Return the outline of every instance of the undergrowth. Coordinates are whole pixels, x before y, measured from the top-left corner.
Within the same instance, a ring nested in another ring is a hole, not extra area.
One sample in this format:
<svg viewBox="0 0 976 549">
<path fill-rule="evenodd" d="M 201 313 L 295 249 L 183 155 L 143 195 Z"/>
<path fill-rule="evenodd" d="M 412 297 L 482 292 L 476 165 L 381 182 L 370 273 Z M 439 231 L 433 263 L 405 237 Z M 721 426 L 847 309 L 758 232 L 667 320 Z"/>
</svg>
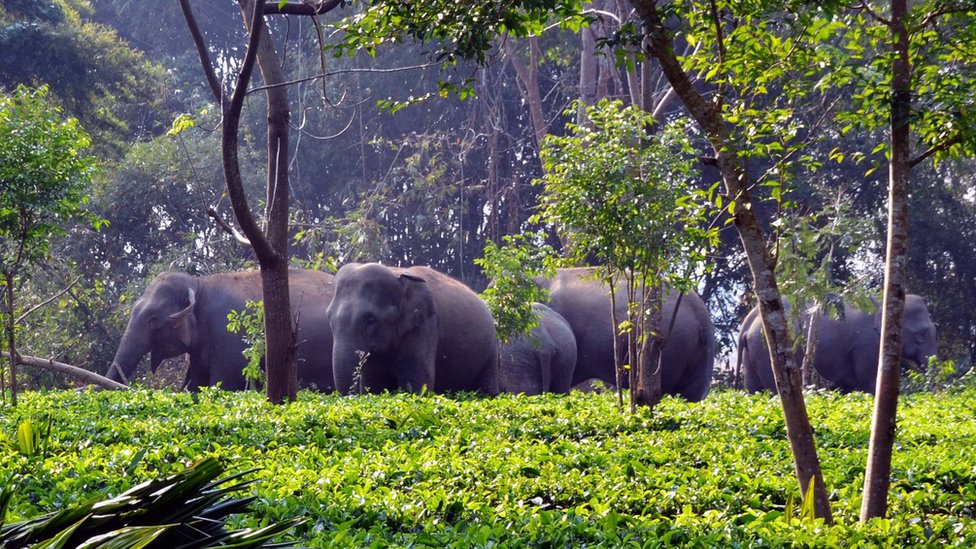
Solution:
<svg viewBox="0 0 976 549">
<path fill-rule="evenodd" d="M 297 402 L 275 407 L 257 393 L 208 390 L 198 395 L 153 391 L 28 393 L 0 418 L 0 482 L 15 489 L 7 520 L 24 519 L 97 498 L 118 494 L 145 480 L 172 473 L 204 457 L 216 456 L 230 471 L 258 470 L 251 475 L 254 514 L 236 517 L 233 527 L 247 528 L 298 517 L 310 519 L 288 535 L 310 546 L 562 547 L 567 546 L 831 546 L 976 545 L 976 423 L 976 388 L 938 394 L 920 393 L 901 398 L 889 519 L 857 525 L 872 400 L 863 394 L 810 393 L 807 399 L 837 525 L 799 519 L 799 497 L 777 397 L 716 390 L 701 404 L 666 398 L 655 411 L 632 415 L 618 410 L 614 394 L 476 397 L 469 395 L 368 395 L 349 397 L 302 392 Z M 18 428 L 26 421 L 48 428 L 27 453 L 18 444 Z"/>
</svg>

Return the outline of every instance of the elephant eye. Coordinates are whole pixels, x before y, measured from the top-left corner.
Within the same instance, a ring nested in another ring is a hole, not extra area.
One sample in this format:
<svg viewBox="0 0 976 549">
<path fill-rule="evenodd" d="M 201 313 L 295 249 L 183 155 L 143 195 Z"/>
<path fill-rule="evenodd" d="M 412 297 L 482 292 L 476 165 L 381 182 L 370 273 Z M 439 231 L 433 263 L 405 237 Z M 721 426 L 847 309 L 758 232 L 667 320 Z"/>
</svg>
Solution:
<svg viewBox="0 0 976 549">
<path fill-rule="evenodd" d="M 160 327 L 160 321 L 158 317 L 156 316 L 151 316 L 148 320 L 148 324 L 151 330 L 152 329 L 156 329 Z"/>
</svg>

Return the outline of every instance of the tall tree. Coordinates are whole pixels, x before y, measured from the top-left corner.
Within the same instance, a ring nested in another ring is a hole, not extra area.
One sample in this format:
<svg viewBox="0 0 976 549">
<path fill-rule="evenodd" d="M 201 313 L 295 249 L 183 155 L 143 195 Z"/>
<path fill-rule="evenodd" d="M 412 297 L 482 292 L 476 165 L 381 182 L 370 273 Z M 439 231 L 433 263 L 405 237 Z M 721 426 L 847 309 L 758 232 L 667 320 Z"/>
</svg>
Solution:
<svg viewBox="0 0 976 549">
<path fill-rule="evenodd" d="M 893 0 L 886 7 L 867 2 L 859 6 L 859 26 L 864 32 L 850 34 L 848 48 L 860 54 L 864 39 L 876 51 L 881 52 L 886 43 L 890 45 L 890 57 L 879 53 L 872 57 L 868 72 L 853 74 L 865 88 L 850 116 L 869 126 L 887 114 L 889 137 L 888 228 L 880 354 L 876 394 L 860 518 L 864 521 L 886 515 L 896 426 L 907 273 L 910 176 L 913 167 L 930 158 L 938 159 L 947 155 L 976 154 L 976 136 L 971 91 L 976 82 L 976 65 L 968 52 L 976 45 L 976 10 L 969 2 L 920 2 L 910 6 L 907 0 Z M 912 157 L 912 133 L 924 150 Z"/>
<path fill-rule="evenodd" d="M 261 0 L 239 0 L 248 33 L 247 50 L 230 97 L 225 98 L 206 44 L 194 17 L 189 0 L 180 0 L 186 21 L 197 47 L 205 74 L 215 100 L 223 109 L 222 134 L 222 152 L 224 173 L 231 204 L 244 237 L 254 250 L 261 270 L 265 318 L 265 347 L 266 389 L 269 400 L 276 403 L 297 398 L 297 370 L 295 362 L 295 340 L 290 309 L 288 278 L 289 254 L 289 126 L 290 106 L 280 61 L 265 23 L 265 15 L 271 13 L 289 13 L 309 16 L 327 12 L 339 5 L 338 1 L 308 3 L 268 2 Z M 238 157 L 238 136 L 241 113 L 255 64 L 259 66 L 264 81 L 267 100 L 267 184 L 265 222 L 266 230 L 262 230 L 252 214 L 244 188 Z"/>
<path fill-rule="evenodd" d="M 674 11 L 674 6 L 660 6 L 652 0 L 631 0 L 646 30 L 644 44 L 647 54 L 657 59 L 663 72 L 677 96 L 708 139 L 714 152 L 712 162 L 719 170 L 730 204 L 728 209 L 737 230 L 751 270 L 761 318 L 769 349 L 774 376 L 784 411 L 787 435 L 791 445 L 796 473 L 803 494 L 813 492 L 816 515 L 830 522 L 832 517 L 810 422 L 802 394 L 802 375 L 793 357 L 791 340 L 781 295 L 775 275 L 775 259 L 766 243 L 766 238 L 752 205 L 752 181 L 745 161 L 748 151 L 737 121 L 728 119 L 738 110 L 722 104 L 728 97 L 725 83 L 737 76 L 733 67 L 724 65 L 728 42 L 725 38 L 726 28 L 714 2 L 707 6 L 697 6 L 700 10 Z M 668 15 L 699 16 L 701 24 L 698 29 L 701 33 L 712 33 L 710 39 L 718 50 L 719 62 L 712 74 L 718 74 L 719 88 L 714 100 L 708 99 L 693 85 L 691 76 L 676 54 L 675 31 L 665 22 Z M 797 40 L 811 37 L 800 35 Z"/>
</svg>

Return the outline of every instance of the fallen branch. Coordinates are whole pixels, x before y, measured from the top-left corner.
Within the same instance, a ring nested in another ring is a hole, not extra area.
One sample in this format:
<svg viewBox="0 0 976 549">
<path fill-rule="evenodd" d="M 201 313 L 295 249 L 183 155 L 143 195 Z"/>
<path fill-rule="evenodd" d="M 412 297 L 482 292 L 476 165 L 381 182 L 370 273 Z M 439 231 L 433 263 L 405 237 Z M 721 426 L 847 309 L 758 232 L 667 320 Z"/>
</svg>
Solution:
<svg viewBox="0 0 976 549">
<path fill-rule="evenodd" d="M 61 373 L 107 389 L 130 389 L 127 385 L 122 384 L 90 371 L 67 364 L 48 359 L 22 355 L 18 355 L 18 362 L 25 365 L 42 368 Z M 5 351 L 0 354 L 5 358 L 9 357 L 9 353 Z"/>
</svg>

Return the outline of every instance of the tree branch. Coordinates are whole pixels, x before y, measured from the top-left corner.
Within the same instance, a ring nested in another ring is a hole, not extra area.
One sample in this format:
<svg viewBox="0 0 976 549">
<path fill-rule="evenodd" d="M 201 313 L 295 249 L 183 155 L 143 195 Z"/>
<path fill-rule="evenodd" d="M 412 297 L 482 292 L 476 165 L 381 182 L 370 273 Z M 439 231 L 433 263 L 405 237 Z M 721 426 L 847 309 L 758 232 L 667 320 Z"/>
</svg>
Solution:
<svg viewBox="0 0 976 549">
<path fill-rule="evenodd" d="M 909 169 L 913 168 L 917 165 L 938 152 L 944 151 L 961 142 L 961 137 L 958 133 L 956 136 L 928 149 L 914 158 L 913 158 L 908 161 Z"/>
<path fill-rule="evenodd" d="M 862 0 L 860 5 L 854 7 L 855 10 L 859 10 L 865 12 L 872 18 L 886 26 L 890 27 L 892 22 L 884 18 L 879 14 L 872 9 L 864 0 Z"/>
<path fill-rule="evenodd" d="M 251 242 L 235 228 L 226 222 L 220 215 L 214 206 L 212 206 L 207 209 L 207 213 L 215 222 L 219 228 L 234 238 L 238 242 L 245 245 L 250 246 Z"/>
<path fill-rule="evenodd" d="M 14 322 L 18 324 L 21 323 L 24 319 L 37 310 L 45 306 L 66 293 L 82 278 L 79 276 L 66 287 L 54 295 L 34 306 L 28 309 L 19 316 Z"/>
<path fill-rule="evenodd" d="M 209 51 L 204 37 L 200 29 L 188 0 L 179 0 L 181 8 L 197 50 L 205 76 L 217 103 L 222 105 L 223 99 L 223 95 L 222 88 L 218 79 L 209 55 Z"/>
<path fill-rule="evenodd" d="M 263 28 L 263 14 L 259 4 L 255 2 L 252 11 L 248 44 L 237 81 L 223 117 L 222 134 L 223 166 L 228 189 L 228 194 L 236 217 L 243 233 L 249 241 L 260 263 L 272 264 L 277 253 L 261 230 L 250 211 L 243 185 L 238 156 L 238 134 L 241 114 L 247 90 L 258 55 L 258 47 Z"/>
<path fill-rule="evenodd" d="M 67 364 L 55 361 L 51 359 L 47 359 L 17 354 L 17 362 L 29 366 L 42 368 L 64 374 L 107 389 L 112 389 L 116 390 L 120 389 L 127 390 L 131 388 L 128 386 L 109 379 L 90 371 Z M 1 353 L 4 358 L 9 358 L 9 353 L 5 351 Z"/>
<path fill-rule="evenodd" d="M 327 13 L 340 6 L 343 0 L 321 0 L 318 2 L 287 2 L 282 5 L 276 0 L 273 0 L 265 3 L 264 2 L 263 13 L 269 15 L 273 14 L 315 16 Z"/>
</svg>

